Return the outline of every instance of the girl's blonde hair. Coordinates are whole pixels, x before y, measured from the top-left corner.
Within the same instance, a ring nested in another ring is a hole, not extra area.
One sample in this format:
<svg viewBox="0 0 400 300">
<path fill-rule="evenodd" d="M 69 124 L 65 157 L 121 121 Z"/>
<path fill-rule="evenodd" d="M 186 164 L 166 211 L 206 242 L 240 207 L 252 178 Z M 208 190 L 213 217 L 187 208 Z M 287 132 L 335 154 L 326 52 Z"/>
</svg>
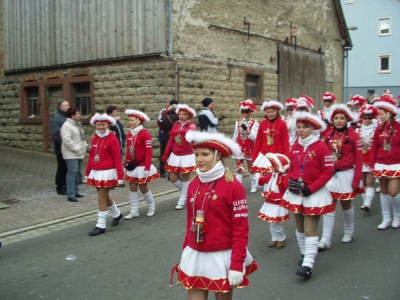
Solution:
<svg viewBox="0 0 400 300">
<path fill-rule="evenodd" d="M 225 168 L 226 169 L 225 174 L 225 180 L 228 182 L 233 182 L 234 180 L 234 176 L 227 166 L 223 158 L 221 156 L 221 161 Z"/>
</svg>

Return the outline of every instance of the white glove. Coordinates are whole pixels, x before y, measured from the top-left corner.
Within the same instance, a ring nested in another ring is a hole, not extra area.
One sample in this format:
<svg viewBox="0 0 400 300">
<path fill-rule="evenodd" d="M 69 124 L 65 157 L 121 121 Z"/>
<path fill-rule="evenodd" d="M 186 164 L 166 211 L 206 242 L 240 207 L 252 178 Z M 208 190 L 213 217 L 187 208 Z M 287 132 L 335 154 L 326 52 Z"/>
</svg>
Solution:
<svg viewBox="0 0 400 300">
<path fill-rule="evenodd" d="M 243 280 L 243 272 L 236 271 L 232 270 L 229 270 L 228 277 L 228 279 L 230 286 L 237 286 L 241 284 Z"/>
<path fill-rule="evenodd" d="M 145 177 L 149 177 L 150 175 L 150 171 L 146 171 L 148 170 L 144 171 L 144 175 Z"/>
<path fill-rule="evenodd" d="M 118 180 L 118 186 L 120 186 L 124 184 L 124 180 Z"/>
</svg>

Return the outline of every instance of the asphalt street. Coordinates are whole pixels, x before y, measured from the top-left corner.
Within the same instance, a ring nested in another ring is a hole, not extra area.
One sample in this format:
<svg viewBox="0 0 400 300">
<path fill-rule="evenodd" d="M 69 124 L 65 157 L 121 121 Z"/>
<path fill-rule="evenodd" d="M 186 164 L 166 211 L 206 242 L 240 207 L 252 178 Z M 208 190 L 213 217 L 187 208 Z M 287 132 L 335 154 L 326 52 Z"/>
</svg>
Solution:
<svg viewBox="0 0 400 300">
<path fill-rule="evenodd" d="M 157 213 L 153 218 L 145 217 L 145 206 L 141 208 L 143 217 L 132 220 L 122 220 L 117 227 L 108 227 L 106 234 L 91 238 L 86 234 L 95 226 L 95 215 L 89 221 L 79 222 L 79 218 L 71 222 L 63 229 L 43 234 L 4 246 L 0 251 L 0 300 L 18 299 L 100 300 L 119 299 L 186 299 L 186 291 L 180 286 L 169 287 L 170 272 L 173 265 L 179 262 L 185 226 L 185 211 L 175 211 L 176 193 L 157 200 Z M 400 300 L 400 254 L 400 230 L 390 229 L 380 232 L 376 228 L 380 221 L 380 208 L 376 197 L 372 213 L 366 214 L 359 209 L 360 199 L 355 200 L 356 226 L 354 240 L 349 244 L 342 244 L 343 223 L 340 208 L 338 210 L 332 248 L 318 254 L 312 279 L 305 281 L 296 275 L 299 252 L 295 236 L 294 222 L 293 217 L 285 223 L 285 230 L 288 237 L 286 247 L 282 250 L 266 248 L 269 237 L 268 224 L 257 218 L 257 213 L 263 202 L 260 193 L 248 194 L 251 231 L 249 249 L 259 264 L 259 270 L 250 276 L 251 285 L 247 288 L 234 291 L 234 299 L 258 300 L 263 299 L 371 299 Z M 244 185 L 249 189 L 248 177 Z M 126 214 L 128 208 L 121 210 Z M 215 299 L 212 294 L 208 299 Z"/>
</svg>

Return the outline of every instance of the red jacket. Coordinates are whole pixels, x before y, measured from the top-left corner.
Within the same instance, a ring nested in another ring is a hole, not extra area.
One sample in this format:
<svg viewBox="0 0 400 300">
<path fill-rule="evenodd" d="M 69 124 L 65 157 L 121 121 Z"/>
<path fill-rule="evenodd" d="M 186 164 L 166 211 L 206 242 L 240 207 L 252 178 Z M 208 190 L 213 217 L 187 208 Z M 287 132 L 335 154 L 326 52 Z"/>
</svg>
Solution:
<svg viewBox="0 0 400 300">
<path fill-rule="evenodd" d="M 106 137 L 102 138 L 96 134 L 92 139 L 89 154 L 88 160 L 85 173 L 86 176 L 89 176 L 91 170 L 107 170 L 115 168 L 117 172 L 118 180 L 123 180 L 123 170 L 121 160 L 120 144 L 117 138 L 113 132 L 110 132 Z M 97 153 L 101 159 L 97 162 L 93 161 Z"/>
<path fill-rule="evenodd" d="M 183 247 L 189 246 L 193 249 L 203 252 L 211 252 L 232 249 L 230 270 L 233 270 L 242 272 L 248 243 L 249 228 L 246 192 L 242 184 L 235 179 L 233 182 L 227 182 L 224 176 L 214 182 L 206 183 L 202 183 L 198 177 L 194 178 L 190 184 L 188 190 L 187 217 L 186 232 Z M 207 229 L 205 236 L 204 243 L 200 244 L 195 244 L 195 234 L 191 229 L 193 218 L 196 211 L 201 209 L 202 205 L 204 208 L 204 219 Z M 199 193 L 197 197 L 195 197 L 197 189 Z M 209 196 L 204 195 L 210 190 Z"/>
<path fill-rule="evenodd" d="M 390 126 L 388 123 L 383 124 L 379 124 L 375 132 L 373 137 L 373 141 L 370 154 L 370 165 L 373 170 L 375 163 L 385 164 L 389 165 L 394 164 L 400 164 L 400 125 L 397 121 L 393 121 Z M 385 139 L 390 145 L 390 151 L 384 151 L 384 143 Z M 390 132 L 392 132 L 392 136 L 390 138 Z"/>
<path fill-rule="evenodd" d="M 288 129 L 286 123 L 280 118 L 278 118 L 273 121 L 266 119 L 260 123 L 260 125 L 254 147 L 252 157 L 253 163 L 260 153 L 265 154 L 270 152 L 283 154 L 289 157 L 290 150 Z M 267 137 L 268 133 L 273 139 L 272 145 L 267 145 Z"/>
<path fill-rule="evenodd" d="M 131 161 L 136 162 L 141 162 L 138 166 L 145 166 L 145 171 L 149 171 L 152 164 L 152 137 L 150 133 L 149 133 L 147 129 L 143 128 L 144 129 L 140 130 L 136 136 L 133 136 L 130 131 L 127 136 L 126 141 L 127 148 L 125 162 Z M 132 157 L 132 148 L 134 151 L 134 157 Z"/>
<path fill-rule="evenodd" d="M 302 180 L 312 193 L 316 192 L 324 186 L 330 180 L 334 173 L 331 153 L 324 142 L 318 140 L 306 149 L 297 142 L 292 147 L 290 158 L 291 163 L 288 172 L 288 177 L 293 180 L 298 181 L 301 177 Z M 304 169 L 303 175 L 301 175 L 301 169 L 302 165 Z"/>
<path fill-rule="evenodd" d="M 354 168 L 354 175 L 352 183 L 352 187 L 355 188 L 359 187 L 360 180 L 362 179 L 363 153 L 362 152 L 363 146 L 362 141 L 359 135 L 353 128 L 348 128 L 348 132 L 339 133 L 333 129 L 326 134 L 324 140 L 327 145 L 329 150 L 333 153 L 333 142 L 335 138 L 341 142 L 341 155 L 335 163 L 334 161 L 334 169 L 337 171 L 352 169 Z"/>
<path fill-rule="evenodd" d="M 288 177 L 286 173 L 278 173 L 277 177 L 276 184 L 278 191 L 273 191 L 274 187 L 272 185 L 270 189 L 271 190 L 263 191 L 262 193 L 267 203 L 279 204 L 282 199 L 284 194 L 288 187 Z M 267 185 L 272 178 L 272 177 L 274 173 L 269 173 L 269 174 L 265 176 L 261 176 L 258 183 L 261 186 Z"/>
<path fill-rule="evenodd" d="M 192 154 L 194 153 L 193 147 L 186 140 L 185 136 L 187 131 L 191 130 L 196 131 L 196 125 L 192 121 L 188 121 L 182 128 L 182 123 L 178 120 L 173 126 L 169 133 L 169 137 L 170 137 L 163 156 L 161 161 L 166 161 L 172 151 L 176 156 L 182 156 Z"/>
</svg>

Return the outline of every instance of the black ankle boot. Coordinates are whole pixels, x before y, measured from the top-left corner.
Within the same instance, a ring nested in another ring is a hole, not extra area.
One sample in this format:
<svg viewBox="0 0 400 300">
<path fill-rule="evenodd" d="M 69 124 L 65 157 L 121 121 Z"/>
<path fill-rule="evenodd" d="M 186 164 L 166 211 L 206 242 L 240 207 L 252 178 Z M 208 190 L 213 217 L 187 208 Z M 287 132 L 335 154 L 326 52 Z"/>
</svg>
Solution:
<svg viewBox="0 0 400 300">
<path fill-rule="evenodd" d="M 95 227 L 94 230 L 93 229 L 90 233 L 89 231 L 89 236 L 96 236 L 102 234 L 106 232 L 106 229 L 104 228 Z"/>
</svg>

